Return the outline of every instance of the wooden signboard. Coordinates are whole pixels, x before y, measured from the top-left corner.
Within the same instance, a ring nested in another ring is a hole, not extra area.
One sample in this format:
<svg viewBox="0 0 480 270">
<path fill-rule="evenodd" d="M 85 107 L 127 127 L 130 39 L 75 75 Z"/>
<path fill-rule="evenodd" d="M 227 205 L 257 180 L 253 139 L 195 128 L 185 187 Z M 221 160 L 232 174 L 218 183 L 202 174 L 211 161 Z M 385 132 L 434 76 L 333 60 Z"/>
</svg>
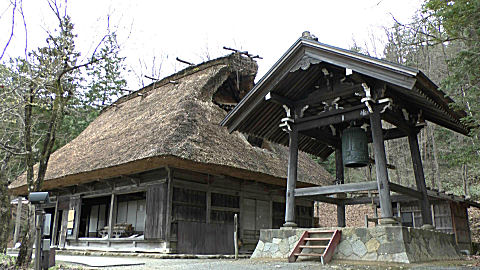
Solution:
<svg viewBox="0 0 480 270">
<path fill-rule="evenodd" d="M 74 227 L 75 213 L 75 209 L 74 211 L 73 209 L 68 211 L 67 228 L 67 234 L 72 236 Z"/>
</svg>

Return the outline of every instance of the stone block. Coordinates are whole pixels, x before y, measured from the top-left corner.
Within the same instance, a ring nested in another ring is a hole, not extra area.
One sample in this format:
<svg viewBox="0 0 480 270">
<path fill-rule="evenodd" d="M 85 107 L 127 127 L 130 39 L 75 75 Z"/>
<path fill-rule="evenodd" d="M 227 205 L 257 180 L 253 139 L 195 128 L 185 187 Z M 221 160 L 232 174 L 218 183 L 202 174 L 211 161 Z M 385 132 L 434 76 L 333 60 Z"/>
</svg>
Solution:
<svg viewBox="0 0 480 270">
<path fill-rule="evenodd" d="M 369 261 L 377 261 L 377 258 L 378 256 L 376 252 L 370 252 L 372 253 L 368 253 L 362 257 L 362 260 Z"/>
<path fill-rule="evenodd" d="M 278 244 L 283 240 L 280 238 L 273 238 L 272 241 L 273 244 Z"/>
<path fill-rule="evenodd" d="M 391 257 L 391 261 L 395 262 L 404 263 L 410 263 L 410 261 L 405 251 L 400 253 L 392 254 Z"/>
<path fill-rule="evenodd" d="M 271 241 L 272 237 L 271 238 L 272 231 L 270 230 L 261 230 L 260 233 L 260 240 L 265 241 L 263 242 L 267 242 Z"/>
<path fill-rule="evenodd" d="M 372 252 L 376 254 L 378 249 L 380 245 L 380 243 L 377 239 L 373 238 L 368 241 L 367 240 L 366 247 L 368 252 L 371 253 L 373 253 Z"/>
<path fill-rule="evenodd" d="M 391 242 L 394 241 L 402 240 L 403 238 L 402 227 L 396 226 L 392 226 L 394 227 L 385 227 L 385 233 L 387 237 L 387 241 Z"/>
<path fill-rule="evenodd" d="M 374 227 L 370 229 L 369 228 L 369 232 L 372 238 L 377 238 L 377 239 L 386 234 L 385 227 L 381 226 L 376 226 L 378 227 Z"/>
<path fill-rule="evenodd" d="M 255 250 L 258 250 L 263 251 L 264 249 L 265 244 L 264 243 L 263 241 L 259 240 L 258 242 Z"/>
<path fill-rule="evenodd" d="M 278 251 L 276 253 L 272 254 L 272 258 L 285 258 L 285 256 L 282 252 Z"/>
<path fill-rule="evenodd" d="M 279 248 L 280 252 L 285 253 L 283 254 L 288 253 L 290 252 L 289 244 L 288 246 L 288 241 L 285 240 L 283 241 L 279 244 Z"/>
<path fill-rule="evenodd" d="M 361 257 L 362 257 L 367 253 L 367 249 L 364 243 L 359 239 L 357 241 L 353 242 L 352 247 L 353 253 L 358 256 Z"/>
<path fill-rule="evenodd" d="M 371 236 L 367 228 L 356 228 L 355 231 L 356 236 L 364 243 L 366 243 L 371 237 Z"/>
<path fill-rule="evenodd" d="M 288 243 L 290 244 L 295 243 L 297 242 L 299 238 L 297 237 L 295 236 L 297 235 L 293 235 L 293 236 L 288 237 Z"/>
<path fill-rule="evenodd" d="M 265 252 L 270 251 L 271 247 L 272 247 L 272 243 L 266 243 L 265 242 L 263 251 Z"/>
<path fill-rule="evenodd" d="M 353 252 L 352 246 L 348 240 L 344 241 L 341 241 L 337 247 L 340 250 L 338 251 L 344 255 L 344 256 L 349 257 Z"/>
<path fill-rule="evenodd" d="M 405 252 L 405 246 L 399 241 L 395 241 L 397 242 L 391 242 L 380 244 L 380 245 L 377 251 L 378 254 L 393 254 L 398 253 Z"/>
<path fill-rule="evenodd" d="M 278 251 L 279 250 L 279 246 L 277 244 L 273 244 L 273 242 L 269 250 L 272 254 Z"/>
<path fill-rule="evenodd" d="M 263 257 L 262 254 L 263 256 L 263 252 L 259 251 L 261 250 L 255 249 L 250 258 L 259 258 Z"/>
</svg>

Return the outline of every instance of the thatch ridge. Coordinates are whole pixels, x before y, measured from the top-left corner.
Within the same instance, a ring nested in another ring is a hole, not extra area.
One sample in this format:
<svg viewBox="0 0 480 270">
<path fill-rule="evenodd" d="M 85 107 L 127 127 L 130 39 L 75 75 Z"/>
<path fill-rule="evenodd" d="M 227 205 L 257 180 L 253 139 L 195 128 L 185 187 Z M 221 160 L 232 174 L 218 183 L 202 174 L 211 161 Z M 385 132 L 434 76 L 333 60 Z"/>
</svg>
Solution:
<svg viewBox="0 0 480 270">
<path fill-rule="evenodd" d="M 227 129 L 218 125 L 227 113 L 212 102 L 212 96 L 231 74 L 238 71 L 246 75 L 256 72 L 256 62 L 237 55 L 233 55 L 208 62 L 201 65 L 189 68 L 142 89 L 142 96 L 132 94 L 116 102 L 114 106 L 104 110 L 78 137 L 51 155 L 44 185 L 46 190 L 58 187 L 89 182 L 153 169 L 165 166 L 178 167 L 213 174 L 223 174 L 241 178 L 264 182 L 282 184 L 286 176 L 288 152 L 286 147 L 271 144 L 268 150 L 251 146 L 243 134 L 236 132 L 229 134 Z M 332 181 L 332 177 L 304 153 L 300 153 L 299 164 L 299 182 L 322 185 Z M 21 176 L 9 186 L 16 193 L 26 193 L 25 176 Z M 178 84 L 168 83 L 174 79 Z"/>
</svg>

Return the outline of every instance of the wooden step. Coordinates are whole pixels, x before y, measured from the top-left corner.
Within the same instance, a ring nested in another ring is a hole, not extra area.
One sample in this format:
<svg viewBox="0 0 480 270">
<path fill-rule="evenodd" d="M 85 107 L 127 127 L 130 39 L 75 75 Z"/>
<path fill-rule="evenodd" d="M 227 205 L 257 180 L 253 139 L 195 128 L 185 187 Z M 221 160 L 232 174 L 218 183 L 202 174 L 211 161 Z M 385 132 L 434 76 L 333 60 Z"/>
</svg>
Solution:
<svg viewBox="0 0 480 270">
<path fill-rule="evenodd" d="M 319 231 L 308 231 L 308 233 L 333 233 L 336 231 L 334 230 L 323 230 Z"/>
<path fill-rule="evenodd" d="M 319 254 L 321 253 L 296 253 L 293 255 L 298 256 L 319 256 L 317 257 L 323 256 L 323 253 Z"/>
<path fill-rule="evenodd" d="M 299 256 L 316 256 L 320 257 L 322 264 L 328 263 L 331 259 L 334 253 L 335 249 L 338 244 L 340 240 L 341 234 L 341 230 L 330 231 L 304 231 L 301 236 L 299 240 L 290 254 L 288 258 L 288 262 L 295 262 Z M 304 248 L 311 249 L 317 249 L 316 251 L 322 251 L 318 249 L 323 249 L 323 253 L 302 253 Z M 308 241 L 328 241 L 328 244 L 323 243 L 308 245 L 307 244 Z M 325 237 L 321 234 L 328 234 L 326 233 L 332 234 L 328 237 Z"/>
<path fill-rule="evenodd" d="M 328 246 L 318 245 L 301 245 L 298 247 L 303 248 L 317 249 L 321 248 L 324 249 Z"/>
<path fill-rule="evenodd" d="M 328 241 L 332 238 L 316 238 L 306 237 L 308 238 L 304 238 L 304 240 L 309 241 Z"/>
</svg>

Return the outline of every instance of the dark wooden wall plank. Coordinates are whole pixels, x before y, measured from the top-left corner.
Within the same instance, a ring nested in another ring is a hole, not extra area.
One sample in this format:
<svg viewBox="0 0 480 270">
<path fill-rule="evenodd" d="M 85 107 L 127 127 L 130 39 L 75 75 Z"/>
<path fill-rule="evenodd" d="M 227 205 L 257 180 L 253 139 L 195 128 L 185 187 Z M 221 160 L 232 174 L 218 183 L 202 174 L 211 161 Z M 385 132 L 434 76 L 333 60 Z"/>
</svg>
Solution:
<svg viewBox="0 0 480 270">
<path fill-rule="evenodd" d="M 167 204 L 167 187 L 166 182 L 162 184 L 153 186 L 148 189 L 146 195 L 146 212 L 145 231 L 144 233 L 145 239 L 165 239 L 166 210 Z"/>
<path fill-rule="evenodd" d="M 234 228 L 233 224 L 211 224 L 195 222 L 178 221 L 177 250 L 178 253 L 189 254 L 234 254 L 234 249 L 233 236 Z"/>
</svg>

